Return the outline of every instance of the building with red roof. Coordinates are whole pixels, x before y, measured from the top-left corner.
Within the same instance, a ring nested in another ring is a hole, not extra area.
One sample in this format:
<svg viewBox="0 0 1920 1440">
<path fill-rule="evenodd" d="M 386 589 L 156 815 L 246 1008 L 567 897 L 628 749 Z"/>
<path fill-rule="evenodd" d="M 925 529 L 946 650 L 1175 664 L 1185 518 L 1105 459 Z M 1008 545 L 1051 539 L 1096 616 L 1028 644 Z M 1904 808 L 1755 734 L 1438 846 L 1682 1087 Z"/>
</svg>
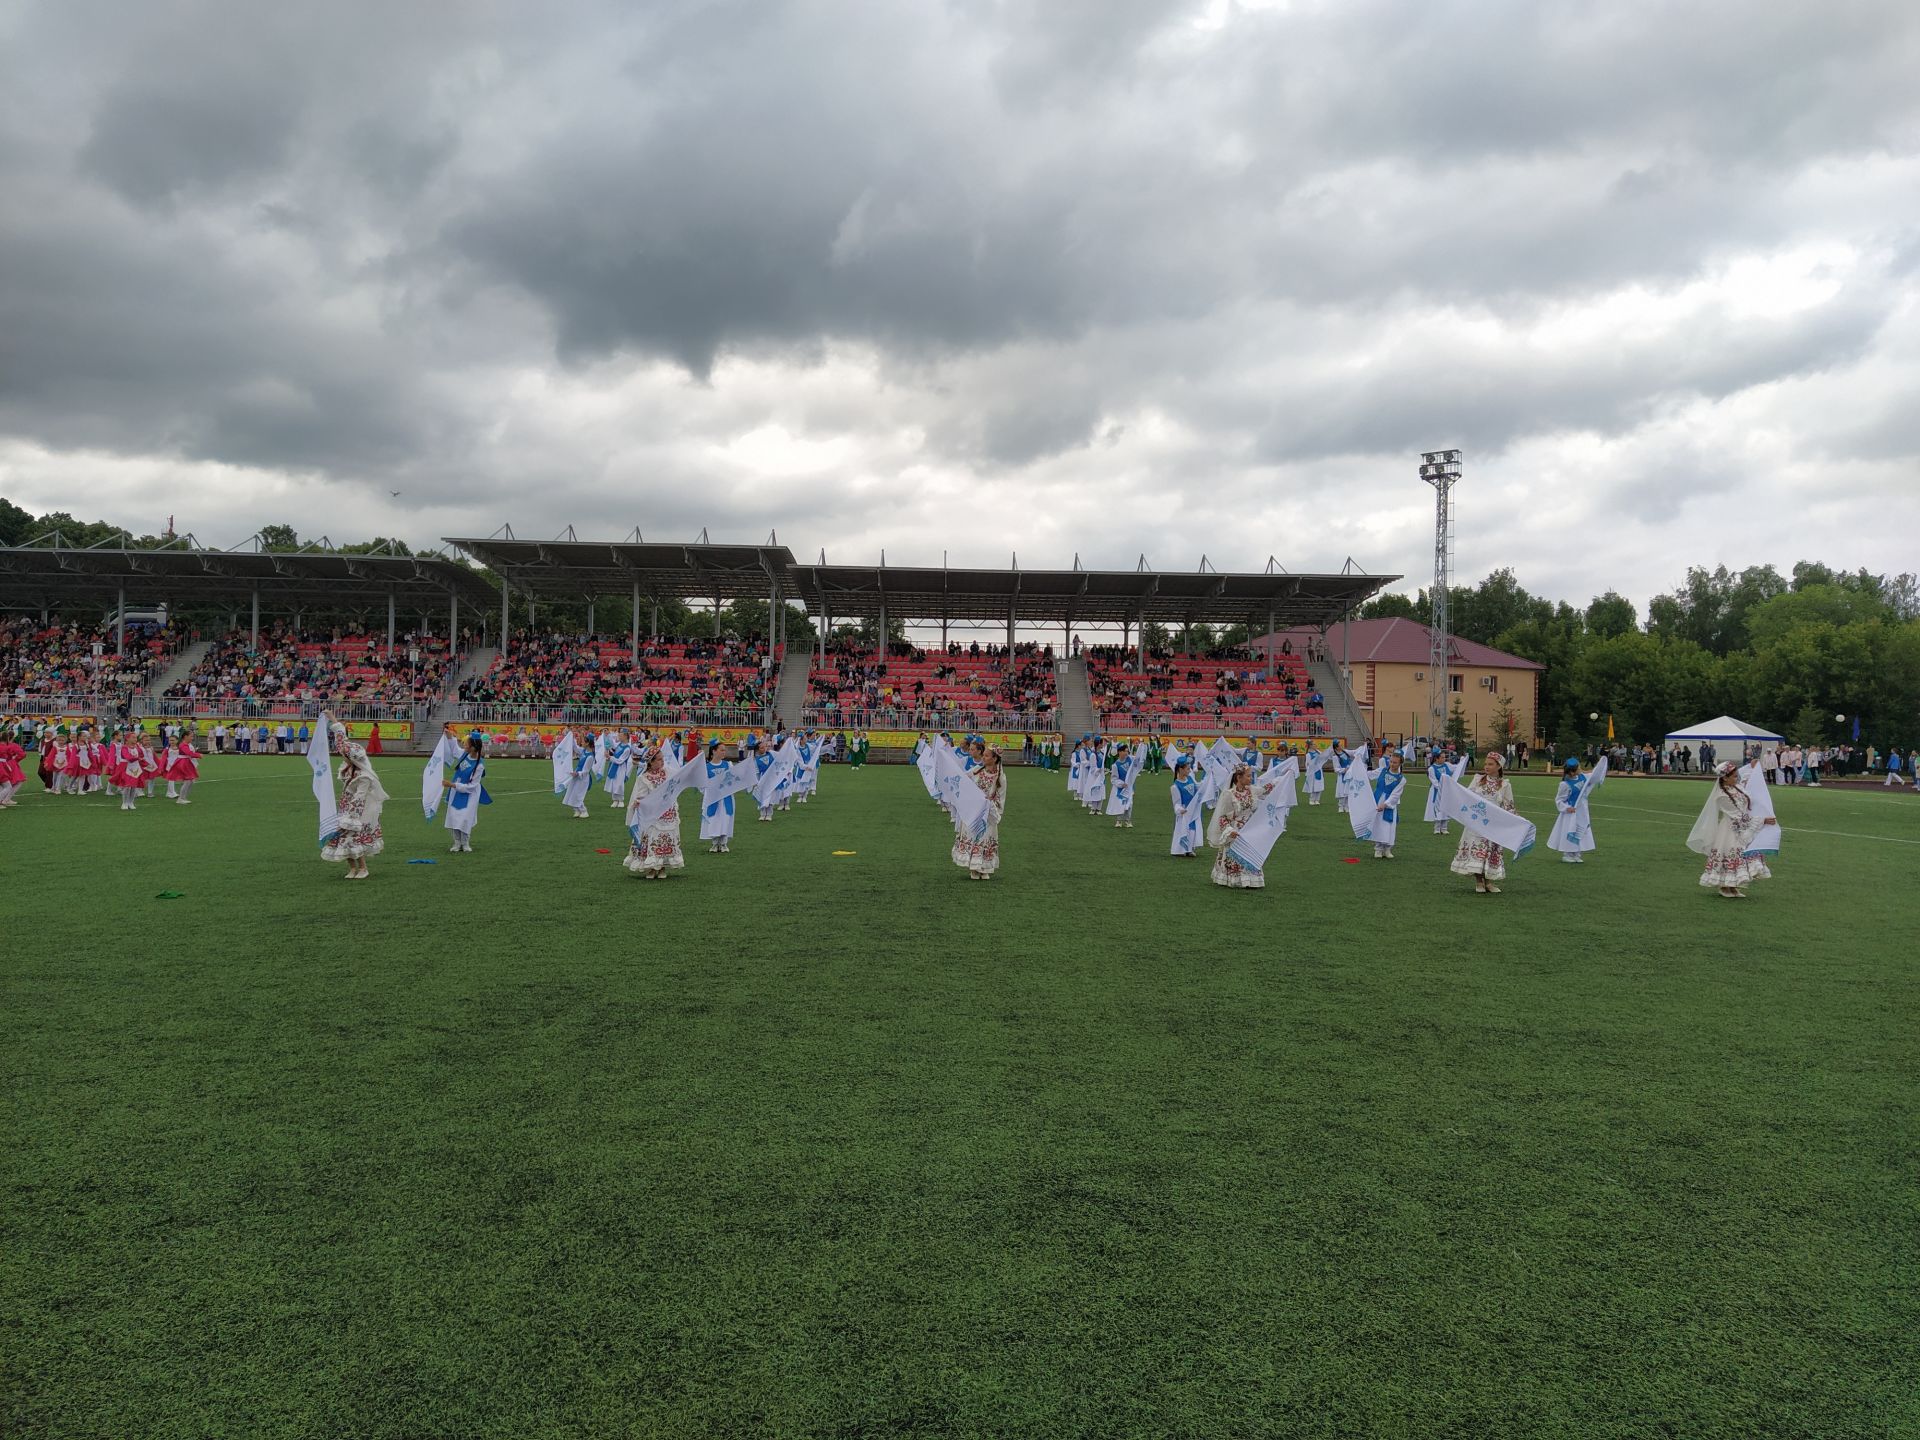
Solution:
<svg viewBox="0 0 1920 1440">
<path fill-rule="evenodd" d="M 1254 650 L 1263 655 L 1268 647 L 1293 654 L 1322 653 L 1336 667 L 1346 664 L 1354 698 L 1375 736 L 1426 735 L 1429 691 L 1430 643 L 1428 626 L 1407 618 L 1388 618 L 1332 624 L 1324 633 L 1312 627 L 1280 631 L 1253 641 Z M 1448 674 L 1452 698 L 1458 701 L 1471 739 L 1478 746 L 1536 739 L 1540 664 L 1473 641 L 1450 636 Z"/>
</svg>

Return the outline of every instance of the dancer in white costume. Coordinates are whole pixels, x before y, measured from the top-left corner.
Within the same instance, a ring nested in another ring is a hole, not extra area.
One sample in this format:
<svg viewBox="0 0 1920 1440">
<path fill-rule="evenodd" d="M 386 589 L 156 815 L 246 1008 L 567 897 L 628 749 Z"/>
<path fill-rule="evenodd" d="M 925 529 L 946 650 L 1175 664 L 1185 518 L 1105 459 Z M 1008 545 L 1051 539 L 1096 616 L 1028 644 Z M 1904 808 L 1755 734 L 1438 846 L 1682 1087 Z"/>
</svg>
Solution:
<svg viewBox="0 0 1920 1440">
<path fill-rule="evenodd" d="M 1343 813 L 1347 812 L 1349 798 L 1345 782 L 1348 770 L 1354 759 L 1353 755 L 1339 742 L 1335 742 L 1330 755 L 1336 771 L 1335 779 L 1336 809 Z"/>
<path fill-rule="evenodd" d="M 1600 776 L 1583 774 L 1578 757 L 1569 757 L 1563 764 L 1563 779 L 1557 788 L 1555 799 L 1556 819 L 1546 843 L 1548 848 L 1560 853 L 1564 864 L 1582 864 L 1584 854 L 1597 848 L 1593 836 L 1588 801 Z"/>
<path fill-rule="evenodd" d="M 1723 898 L 1745 899 L 1745 887 L 1754 880 L 1771 878 L 1771 872 L 1753 846 L 1763 827 L 1776 824 L 1773 814 L 1759 815 L 1747 787 L 1759 778 L 1753 769 L 1743 771 L 1729 761 L 1719 764 L 1713 789 L 1686 841 L 1688 848 L 1703 856 L 1706 862 L 1699 884 L 1716 889 Z"/>
<path fill-rule="evenodd" d="M 1089 815 L 1098 815 L 1103 805 L 1107 790 L 1107 768 L 1109 760 L 1104 737 L 1098 737 L 1094 741 L 1083 769 L 1082 798 Z"/>
<path fill-rule="evenodd" d="M 1006 799 L 1006 777 L 999 750 L 980 745 L 984 759 L 968 775 L 986 798 L 987 804 L 984 829 L 976 836 L 957 837 L 951 857 L 956 865 L 968 870 L 970 879 L 986 881 L 993 877 L 1000 865 L 999 827 L 1004 814 Z"/>
<path fill-rule="evenodd" d="M 1390 751 L 1385 767 L 1372 777 L 1371 795 L 1375 810 L 1371 836 L 1374 847 L 1374 859 L 1394 859 L 1393 849 L 1397 836 L 1397 823 L 1406 792 L 1406 779 L 1402 769 L 1403 759 L 1401 751 Z"/>
<path fill-rule="evenodd" d="M 703 794 L 702 818 L 698 837 L 710 842 L 710 853 L 729 853 L 734 830 L 735 802 L 732 794 L 725 794 L 710 800 Z M 708 785 L 727 780 L 733 769 L 733 762 L 724 759 L 724 743 L 717 737 L 708 742 L 705 760 Z"/>
<path fill-rule="evenodd" d="M 1192 777 L 1192 761 L 1183 755 L 1175 762 L 1170 792 L 1174 815 L 1174 825 L 1169 854 L 1176 858 L 1196 858 L 1203 843 L 1203 806 L 1201 786 Z"/>
<path fill-rule="evenodd" d="M 484 741 L 480 731 L 468 735 L 461 758 L 455 765 L 447 790 L 444 812 L 444 827 L 453 834 L 448 853 L 472 853 L 471 839 L 480 806 L 493 803 L 485 788 Z"/>
<path fill-rule="evenodd" d="M 592 741 L 583 727 L 569 727 L 560 734 L 553 753 L 556 793 L 571 810 L 575 819 L 588 819 L 587 800 L 594 773 L 594 749 Z"/>
<path fill-rule="evenodd" d="M 666 764 L 664 747 L 655 747 L 649 754 L 645 767 L 634 779 L 628 806 L 630 850 L 623 863 L 628 870 L 644 879 L 665 879 L 669 873 L 685 869 L 679 830 L 680 818 L 677 802 L 670 804 L 658 818 L 644 828 L 638 828 L 633 816 L 636 809 L 645 798 L 661 786 L 672 783 Z"/>
<path fill-rule="evenodd" d="M 1124 740 L 1117 746 L 1111 766 L 1113 783 L 1106 802 L 1105 813 L 1114 818 L 1114 828 L 1132 828 L 1135 793 L 1141 768 L 1144 763 L 1144 748 L 1137 750 Z"/>
<path fill-rule="evenodd" d="M 1319 806 L 1325 786 L 1323 771 L 1329 757 L 1329 752 L 1318 748 L 1310 740 L 1302 758 L 1302 765 L 1307 803 L 1312 806 Z"/>
<path fill-rule="evenodd" d="M 606 768 L 603 790 L 611 799 L 611 808 L 624 809 L 625 793 L 637 753 L 637 747 L 630 737 L 613 731 L 607 738 L 605 753 Z"/>
<path fill-rule="evenodd" d="M 369 879 L 368 859 L 385 849 L 380 819 L 387 795 L 362 746 L 350 740 L 345 726 L 336 722 L 331 726 L 330 737 L 333 751 L 343 757 L 340 770 L 341 792 L 337 812 L 337 828 L 320 850 L 321 859 L 331 862 L 346 861 L 348 881 Z"/>
<path fill-rule="evenodd" d="M 1211 874 L 1212 883 L 1225 888 L 1244 889 L 1264 889 L 1264 872 L 1239 863 L 1229 850 L 1242 825 L 1255 811 L 1251 772 L 1243 765 L 1235 768 L 1228 786 L 1222 793 L 1207 833 L 1207 842 L 1216 849 Z"/>
<path fill-rule="evenodd" d="M 1451 868 L 1454 873 L 1474 877 L 1477 893 L 1501 893 L 1496 882 L 1505 878 L 1503 853 L 1499 844 L 1464 828 Z M 1504 759 L 1497 750 L 1490 750 L 1484 758 L 1482 770 L 1466 788 L 1472 794 L 1510 812 L 1516 810 L 1511 786 L 1504 776 Z"/>
</svg>

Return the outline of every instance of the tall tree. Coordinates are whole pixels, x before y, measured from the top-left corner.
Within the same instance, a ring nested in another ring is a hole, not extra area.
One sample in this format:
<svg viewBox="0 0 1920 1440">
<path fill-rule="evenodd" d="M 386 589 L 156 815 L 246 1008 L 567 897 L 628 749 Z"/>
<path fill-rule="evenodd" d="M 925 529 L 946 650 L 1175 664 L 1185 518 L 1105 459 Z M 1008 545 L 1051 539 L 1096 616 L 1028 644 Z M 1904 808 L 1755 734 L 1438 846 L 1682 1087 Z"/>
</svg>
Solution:
<svg viewBox="0 0 1920 1440">
<path fill-rule="evenodd" d="M 1396 592 L 1385 592 L 1374 597 L 1361 606 L 1356 615 L 1357 619 L 1405 618 L 1418 620 L 1424 623 L 1429 617 L 1423 608 L 1416 605 L 1416 600 Z"/>
<path fill-rule="evenodd" d="M 1589 632 L 1601 638 L 1611 638 L 1637 629 L 1638 622 L 1636 609 L 1632 602 L 1614 591 L 1610 590 L 1592 601 L 1586 612 L 1586 622 Z"/>
<path fill-rule="evenodd" d="M 18 546 L 34 536 L 33 518 L 28 512 L 4 497 L 0 497 L 0 545 Z"/>
</svg>

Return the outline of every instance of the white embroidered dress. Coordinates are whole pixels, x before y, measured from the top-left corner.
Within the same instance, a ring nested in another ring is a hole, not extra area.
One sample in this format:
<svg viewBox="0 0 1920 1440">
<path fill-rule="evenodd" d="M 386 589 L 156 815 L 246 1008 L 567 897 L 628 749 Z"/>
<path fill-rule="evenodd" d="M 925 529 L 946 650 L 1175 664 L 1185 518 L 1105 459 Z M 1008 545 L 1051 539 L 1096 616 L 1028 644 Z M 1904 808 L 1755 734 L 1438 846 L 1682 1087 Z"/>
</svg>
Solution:
<svg viewBox="0 0 1920 1440">
<path fill-rule="evenodd" d="M 1000 861 L 999 828 L 1004 812 L 1006 796 L 1006 772 L 1004 768 L 990 770 L 984 766 L 971 771 L 969 777 L 988 799 L 985 830 L 977 837 L 957 834 L 951 854 L 954 863 L 975 875 L 991 875 L 998 871 Z"/>
<path fill-rule="evenodd" d="M 1464 829 L 1450 868 L 1453 873 L 1480 877 L 1488 881 L 1497 881 L 1505 878 L 1504 853 L 1498 843 Z M 1472 794 L 1497 804 L 1504 810 L 1517 813 L 1511 785 L 1503 776 L 1492 779 L 1481 772 L 1465 788 Z"/>
</svg>

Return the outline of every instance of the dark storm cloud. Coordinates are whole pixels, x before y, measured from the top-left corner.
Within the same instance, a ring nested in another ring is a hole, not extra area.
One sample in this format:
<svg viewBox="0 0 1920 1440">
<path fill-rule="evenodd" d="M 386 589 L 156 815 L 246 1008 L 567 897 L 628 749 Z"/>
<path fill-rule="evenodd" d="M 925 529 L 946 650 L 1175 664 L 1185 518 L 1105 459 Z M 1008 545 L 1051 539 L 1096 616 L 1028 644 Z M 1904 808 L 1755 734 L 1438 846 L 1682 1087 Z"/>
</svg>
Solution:
<svg viewBox="0 0 1920 1440">
<path fill-rule="evenodd" d="M 1801 452 L 1887 464 L 1911 457 L 1920 122 L 1920 11 L 1894 0 L 1807 6 L 1596 6 L 1551 0 L 1376 0 L 1249 9 L 1207 0 L 953 0 L 946 4 L 676 0 L 640 8 L 588 0 L 532 10 L 491 0 L 283 7 L 214 0 L 70 0 L 0 17 L 0 442 L 236 464 L 432 505 L 554 504 L 583 526 L 644 510 L 664 524 L 821 528 L 855 524 L 889 470 L 1062 487 L 1061 524 L 1102 484 L 1181 490 L 1271 484 L 1276 468 L 1394 453 L 1455 436 L 1491 461 L 1540 437 L 1574 431 L 1624 440 L 1777 391 Z M 1829 290 L 1781 302 L 1732 267 L 1802 252 L 1838 269 Z M 774 420 L 803 439 L 844 441 L 831 465 L 772 445 L 744 463 L 728 445 Z M 1826 375 L 1845 375 L 1850 408 L 1790 400 Z M 1651 438 L 1635 451 L 1657 466 L 1686 447 Z M 1083 523 L 1104 536 L 1113 519 L 1090 497 Z"/>
</svg>

